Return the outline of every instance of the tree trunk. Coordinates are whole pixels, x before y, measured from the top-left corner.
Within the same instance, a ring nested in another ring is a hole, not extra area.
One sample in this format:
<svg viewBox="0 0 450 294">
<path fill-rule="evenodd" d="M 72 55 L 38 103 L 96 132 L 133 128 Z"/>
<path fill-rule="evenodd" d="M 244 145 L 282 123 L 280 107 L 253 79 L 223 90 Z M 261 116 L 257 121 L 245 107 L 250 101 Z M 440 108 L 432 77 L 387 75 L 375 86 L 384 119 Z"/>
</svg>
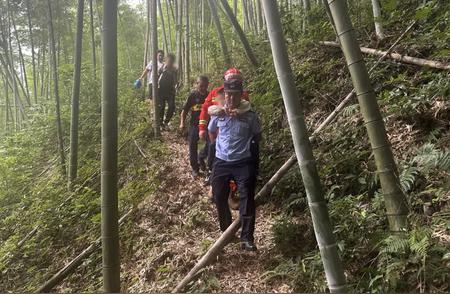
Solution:
<svg viewBox="0 0 450 294">
<path fill-rule="evenodd" d="M 78 0 L 77 17 L 77 27 L 75 48 L 74 69 L 74 73 L 73 80 L 74 80 L 72 96 L 71 124 L 70 133 L 70 150 L 68 183 L 69 189 L 72 189 L 73 184 L 77 177 L 78 161 L 78 135 L 79 113 L 79 100 L 80 94 L 81 72 L 83 28 L 84 6 L 84 0 Z"/>
<path fill-rule="evenodd" d="M 157 0 L 158 7 L 161 21 L 162 32 L 163 36 L 163 46 L 166 54 L 170 53 L 169 52 L 168 38 L 167 37 L 165 24 L 163 12 L 161 2 L 161 0 Z"/>
<path fill-rule="evenodd" d="M 90 24 L 90 34 L 91 42 L 92 58 L 93 70 L 93 74 L 94 80 L 96 80 L 97 74 L 97 70 L 96 51 L 95 37 L 94 22 L 93 4 L 92 1 L 94 0 L 89 0 L 89 4 Z"/>
<path fill-rule="evenodd" d="M 34 46 L 33 33 L 31 19 L 31 13 L 30 0 L 26 0 L 27 12 L 27 17 L 29 34 L 31 50 L 32 62 L 33 83 L 33 92 L 35 104 L 39 103 L 38 102 L 37 95 L 38 94 L 37 87 L 37 78 L 35 57 Z"/>
<path fill-rule="evenodd" d="M 406 231 L 407 227 L 407 218 L 408 210 L 407 201 L 400 186 L 396 164 L 386 132 L 382 116 L 377 101 L 356 37 L 348 12 L 345 0 L 337 0 L 329 3 L 331 12 L 347 63 L 357 95 L 374 156 L 382 189 L 384 194 L 385 203 L 390 230 L 394 232 Z"/>
<path fill-rule="evenodd" d="M 251 62 L 255 67 L 259 66 L 259 63 L 250 45 L 246 36 L 236 18 L 232 11 L 231 7 L 229 5 L 227 0 L 221 0 L 222 5 L 235 31 L 238 35 L 244 47 L 246 53 L 248 57 Z"/>
<path fill-rule="evenodd" d="M 103 59 L 102 63 L 104 68 L 102 72 L 102 144 L 101 169 L 101 191 L 102 205 L 101 209 L 102 221 L 101 225 L 103 261 L 103 281 L 104 291 L 108 293 L 116 293 L 120 292 L 120 260 L 119 241 L 118 218 L 118 196 L 117 163 L 118 152 L 117 148 L 118 140 L 118 125 L 117 86 L 118 75 L 117 52 L 117 15 L 118 5 L 117 0 L 110 0 L 103 3 L 102 53 Z"/>
<path fill-rule="evenodd" d="M 19 63 L 21 68 L 22 74 L 22 79 L 17 79 L 23 84 L 22 88 L 24 91 L 24 95 L 28 106 L 31 106 L 30 94 L 29 91 L 27 78 L 26 69 L 25 63 L 22 51 L 22 49 L 19 37 L 14 16 L 12 14 L 12 10 L 10 7 L 9 0 L 7 2 L 7 6 L 9 10 L 9 15 L 10 19 L 14 32 L 14 36 L 15 36 L 18 48 L 19 58 Z M 12 47 L 11 50 L 11 57 L 12 55 Z"/>
<path fill-rule="evenodd" d="M 183 37 L 182 33 L 183 13 L 183 0 L 176 0 L 176 5 L 175 5 L 177 12 L 177 49 L 178 69 L 179 74 L 178 77 L 180 83 L 182 81 L 183 65 L 184 59 L 183 61 L 182 55 L 183 55 L 182 51 L 183 47 L 182 43 Z"/>
<path fill-rule="evenodd" d="M 49 25 L 49 29 L 51 52 L 51 56 L 53 72 L 54 88 L 54 92 L 56 111 L 56 121 L 58 141 L 59 149 L 61 163 L 61 167 L 64 177 L 66 174 L 65 158 L 64 149 L 64 142 L 62 128 L 60 108 L 60 99 L 59 94 L 57 64 L 56 49 L 54 33 L 53 26 L 53 22 L 51 5 L 51 1 L 47 0 L 48 8 L 49 22 L 48 20 Z"/>
<path fill-rule="evenodd" d="M 267 0 L 263 0 L 264 10 L 267 24 L 274 62 L 291 130 L 295 150 L 299 165 L 311 212 L 317 242 L 319 247 L 330 292 L 346 292 L 346 286 L 345 276 L 339 256 L 337 243 L 334 236 L 332 226 L 330 221 L 326 203 L 310 142 L 307 133 L 307 129 L 303 113 L 302 104 L 299 98 L 291 68 L 277 4 L 273 1 Z"/>
<path fill-rule="evenodd" d="M 158 138 L 160 137 L 160 122 L 162 119 L 160 111 L 161 97 L 159 97 L 158 88 L 158 66 L 157 53 L 158 49 L 157 20 L 157 0 L 152 0 L 151 13 L 151 24 L 152 32 L 151 36 L 152 44 L 152 89 L 153 104 L 154 110 L 154 127 L 155 137 Z"/>
<path fill-rule="evenodd" d="M 218 35 L 221 45 L 222 50 L 224 57 L 225 67 L 230 67 L 232 63 L 230 54 L 228 50 L 227 43 L 226 43 L 222 28 L 218 14 L 216 4 L 217 3 L 213 0 L 208 0 L 209 5 L 212 19 L 213 19 Z"/>
<path fill-rule="evenodd" d="M 170 9 L 169 0 L 166 0 L 166 12 L 168 27 L 168 32 L 170 52 L 173 52 L 173 46 L 172 31 L 171 18 L 170 13 Z"/>
<path fill-rule="evenodd" d="M 381 21 L 382 18 L 380 4 L 379 0 L 371 0 L 374 19 L 375 29 L 376 35 L 378 40 L 382 40 L 385 38 L 384 33 L 383 27 Z"/>
<path fill-rule="evenodd" d="M 249 16 L 248 13 L 248 9 L 247 0 L 242 0 L 242 6 L 243 20 L 244 26 L 243 24 L 244 30 L 244 31 L 248 31 L 247 30 L 250 26 Z"/>
<path fill-rule="evenodd" d="M 191 44 L 190 35 L 190 17 L 189 12 L 190 12 L 188 0 L 184 0 L 185 10 L 185 20 L 186 24 L 185 29 L 185 76 L 184 74 L 185 82 L 185 86 L 190 87 L 190 75 L 191 65 L 190 54 L 191 54 L 190 50 Z"/>
</svg>

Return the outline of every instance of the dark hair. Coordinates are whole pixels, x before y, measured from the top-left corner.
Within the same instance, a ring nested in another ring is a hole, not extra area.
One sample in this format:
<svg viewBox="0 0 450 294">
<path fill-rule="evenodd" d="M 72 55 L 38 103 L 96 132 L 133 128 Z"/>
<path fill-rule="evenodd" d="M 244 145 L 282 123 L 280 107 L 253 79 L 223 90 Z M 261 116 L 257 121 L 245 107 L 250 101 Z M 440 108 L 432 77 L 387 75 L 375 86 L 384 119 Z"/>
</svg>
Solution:
<svg viewBox="0 0 450 294">
<path fill-rule="evenodd" d="M 157 53 L 160 53 L 164 55 L 164 51 L 160 49 L 160 50 L 157 51 Z"/>
<path fill-rule="evenodd" d="M 167 56 L 168 59 L 172 59 L 174 62 L 176 59 L 176 58 L 175 54 L 171 53 L 170 52 Z"/>
<path fill-rule="evenodd" d="M 204 75 L 201 75 L 197 77 L 197 81 L 202 82 L 204 82 L 209 83 L 209 79 L 208 77 Z"/>
</svg>

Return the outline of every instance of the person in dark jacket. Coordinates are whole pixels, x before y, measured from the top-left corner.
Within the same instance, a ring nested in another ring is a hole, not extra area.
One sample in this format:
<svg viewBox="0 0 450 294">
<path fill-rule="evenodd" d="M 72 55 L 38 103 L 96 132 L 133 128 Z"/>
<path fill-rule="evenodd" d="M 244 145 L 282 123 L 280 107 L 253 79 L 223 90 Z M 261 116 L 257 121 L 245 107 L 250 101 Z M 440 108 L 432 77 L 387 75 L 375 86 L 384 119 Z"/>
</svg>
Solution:
<svg viewBox="0 0 450 294">
<path fill-rule="evenodd" d="M 185 130 L 185 123 L 187 115 L 190 111 L 191 116 L 189 124 L 188 135 L 190 164 L 192 168 L 192 173 L 194 178 L 198 177 L 200 167 L 205 170 L 205 159 L 207 156 L 207 150 L 202 150 L 198 155 L 199 129 L 199 118 L 202 105 L 209 93 L 208 91 L 209 81 L 208 77 L 204 76 L 198 76 L 196 84 L 196 89 L 190 93 L 186 100 L 181 114 L 180 129 Z"/>
</svg>

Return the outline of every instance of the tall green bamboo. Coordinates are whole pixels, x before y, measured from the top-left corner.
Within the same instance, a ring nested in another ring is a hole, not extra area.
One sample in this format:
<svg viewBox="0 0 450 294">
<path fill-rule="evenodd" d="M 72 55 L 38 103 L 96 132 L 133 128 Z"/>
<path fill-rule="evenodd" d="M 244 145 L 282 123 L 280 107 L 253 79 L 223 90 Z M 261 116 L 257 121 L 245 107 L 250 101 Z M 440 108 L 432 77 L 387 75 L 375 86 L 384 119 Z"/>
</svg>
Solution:
<svg viewBox="0 0 450 294">
<path fill-rule="evenodd" d="M 212 19 L 213 19 L 218 35 L 224 57 L 224 61 L 226 66 L 227 67 L 231 66 L 232 62 L 231 60 L 231 56 L 228 50 L 227 43 L 226 43 L 222 28 L 218 14 L 216 4 L 217 3 L 213 0 L 208 0 L 209 5 Z"/>
<path fill-rule="evenodd" d="M 183 63 L 184 61 L 182 57 L 183 55 L 182 49 L 183 47 L 183 41 L 182 43 L 183 36 L 182 32 L 183 14 L 183 0 L 175 0 L 176 15 L 177 21 L 176 28 L 177 26 L 176 36 L 177 54 L 178 74 L 179 72 L 178 77 L 180 83 L 182 81 L 183 71 Z"/>
<path fill-rule="evenodd" d="M 151 0 L 151 40 L 152 48 L 151 52 L 152 56 L 152 72 L 151 70 L 152 78 L 152 92 L 154 112 L 154 129 L 155 137 L 160 137 L 160 126 L 161 116 L 160 109 L 159 105 L 161 102 L 158 91 L 158 66 L 157 53 L 158 49 L 157 18 L 157 0 Z"/>
<path fill-rule="evenodd" d="M 407 221 L 408 207 L 407 200 L 400 186 L 397 168 L 391 148 L 375 93 L 371 84 L 368 72 L 364 62 L 350 18 L 345 0 L 332 0 L 328 2 L 342 49 L 346 59 L 361 110 L 365 123 L 375 160 L 375 162 L 384 196 L 385 203 L 390 230 L 394 232 L 403 231 L 407 229 Z"/>
<path fill-rule="evenodd" d="M 33 80 L 33 91 L 35 104 L 39 103 L 38 102 L 37 97 L 38 93 L 37 92 L 37 80 L 36 65 L 35 54 L 34 45 L 33 32 L 31 18 L 31 13 L 30 0 L 26 0 L 27 13 L 27 17 L 29 34 L 32 59 Z"/>
<path fill-rule="evenodd" d="M 167 37 L 165 24 L 163 11 L 162 9 L 161 0 L 158 0 L 157 2 L 160 16 L 162 31 L 163 46 L 166 53 L 166 54 L 169 53 L 169 46 L 168 39 Z"/>
<path fill-rule="evenodd" d="M 185 18 L 186 25 L 185 26 L 185 38 L 184 42 L 185 56 L 184 63 L 185 67 L 185 75 L 184 73 L 185 85 L 190 88 L 190 81 L 191 61 L 190 57 L 191 53 L 191 38 L 190 17 L 190 9 L 188 0 L 184 0 Z"/>
<path fill-rule="evenodd" d="M 253 65 L 257 67 L 259 63 L 251 47 L 249 42 L 238 21 L 234 13 L 227 0 L 221 0 L 222 5 L 225 11 L 227 16 L 232 24 L 235 31 L 238 35 L 244 47 L 244 49 L 249 59 Z"/>
<path fill-rule="evenodd" d="M 81 72 L 82 45 L 83 29 L 84 5 L 84 0 L 78 0 L 77 15 L 77 26 L 75 46 L 74 71 L 73 79 L 74 81 L 72 92 L 71 124 L 70 135 L 70 147 L 69 168 L 68 185 L 70 189 L 77 177 L 78 157 L 78 136 L 79 114 L 79 98 L 80 94 Z"/>
<path fill-rule="evenodd" d="M 262 0 L 267 24 L 268 33 L 272 49 L 272 54 L 291 130 L 295 150 L 308 200 L 313 222 L 315 234 L 320 251 L 329 288 L 332 293 L 346 291 L 346 282 L 340 258 L 338 252 L 338 247 L 335 239 L 326 204 L 310 141 L 307 133 L 307 129 L 303 113 L 302 104 L 297 91 L 287 51 L 278 8 L 276 1 L 268 0 Z"/>
<path fill-rule="evenodd" d="M 60 108 L 60 104 L 59 89 L 58 81 L 57 60 L 57 56 L 55 38 L 53 26 L 53 19 L 52 14 L 51 1 L 47 0 L 48 11 L 49 19 L 49 33 L 50 37 L 51 57 L 51 63 L 53 71 L 53 81 L 55 101 L 56 111 L 56 120 L 58 141 L 60 157 L 61 164 L 61 168 L 64 176 L 66 173 L 65 159 L 64 148 L 64 142 L 62 128 Z"/>
<path fill-rule="evenodd" d="M 117 52 L 117 18 L 118 0 L 103 1 L 102 57 L 102 62 L 103 66 L 102 75 L 102 145 L 101 168 L 101 211 L 102 219 L 101 223 L 102 233 L 103 273 L 103 279 L 104 291 L 108 293 L 116 293 L 120 292 L 120 264 L 118 210 L 117 164 L 118 150 L 118 107 L 117 98 L 118 92 L 117 85 L 118 75 Z"/>
<path fill-rule="evenodd" d="M 95 80 L 97 76 L 96 70 L 97 72 L 96 49 L 95 40 L 94 21 L 93 5 L 92 1 L 94 0 L 89 0 L 89 6 L 90 26 L 90 30 L 91 44 L 92 54 L 93 72 L 93 76 Z"/>
</svg>

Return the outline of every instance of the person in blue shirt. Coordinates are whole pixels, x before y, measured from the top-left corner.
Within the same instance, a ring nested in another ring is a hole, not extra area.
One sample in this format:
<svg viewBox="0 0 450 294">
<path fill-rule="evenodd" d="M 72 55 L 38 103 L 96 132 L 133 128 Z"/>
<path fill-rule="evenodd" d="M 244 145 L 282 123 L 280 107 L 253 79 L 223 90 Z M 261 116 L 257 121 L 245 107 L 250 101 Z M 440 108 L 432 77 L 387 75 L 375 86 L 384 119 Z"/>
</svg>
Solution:
<svg viewBox="0 0 450 294">
<path fill-rule="evenodd" d="M 250 110 L 243 113 L 238 111 L 240 106 L 243 89 L 242 81 L 236 80 L 231 80 L 224 83 L 225 98 L 224 115 L 212 116 L 208 126 L 209 136 L 212 142 L 215 141 L 216 147 L 215 159 L 212 173 L 211 184 L 219 218 L 220 230 L 225 231 L 232 222 L 231 212 L 228 204 L 229 188 L 230 179 L 236 182 L 240 200 L 239 211 L 242 225 L 241 236 L 241 248 L 248 251 L 256 251 L 257 247 L 254 243 L 255 215 L 255 197 L 256 175 L 255 163 L 252 157 L 250 149 L 252 140 L 259 141 L 261 137 L 261 129 L 258 116 L 254 111 Z"/>
</svg>

